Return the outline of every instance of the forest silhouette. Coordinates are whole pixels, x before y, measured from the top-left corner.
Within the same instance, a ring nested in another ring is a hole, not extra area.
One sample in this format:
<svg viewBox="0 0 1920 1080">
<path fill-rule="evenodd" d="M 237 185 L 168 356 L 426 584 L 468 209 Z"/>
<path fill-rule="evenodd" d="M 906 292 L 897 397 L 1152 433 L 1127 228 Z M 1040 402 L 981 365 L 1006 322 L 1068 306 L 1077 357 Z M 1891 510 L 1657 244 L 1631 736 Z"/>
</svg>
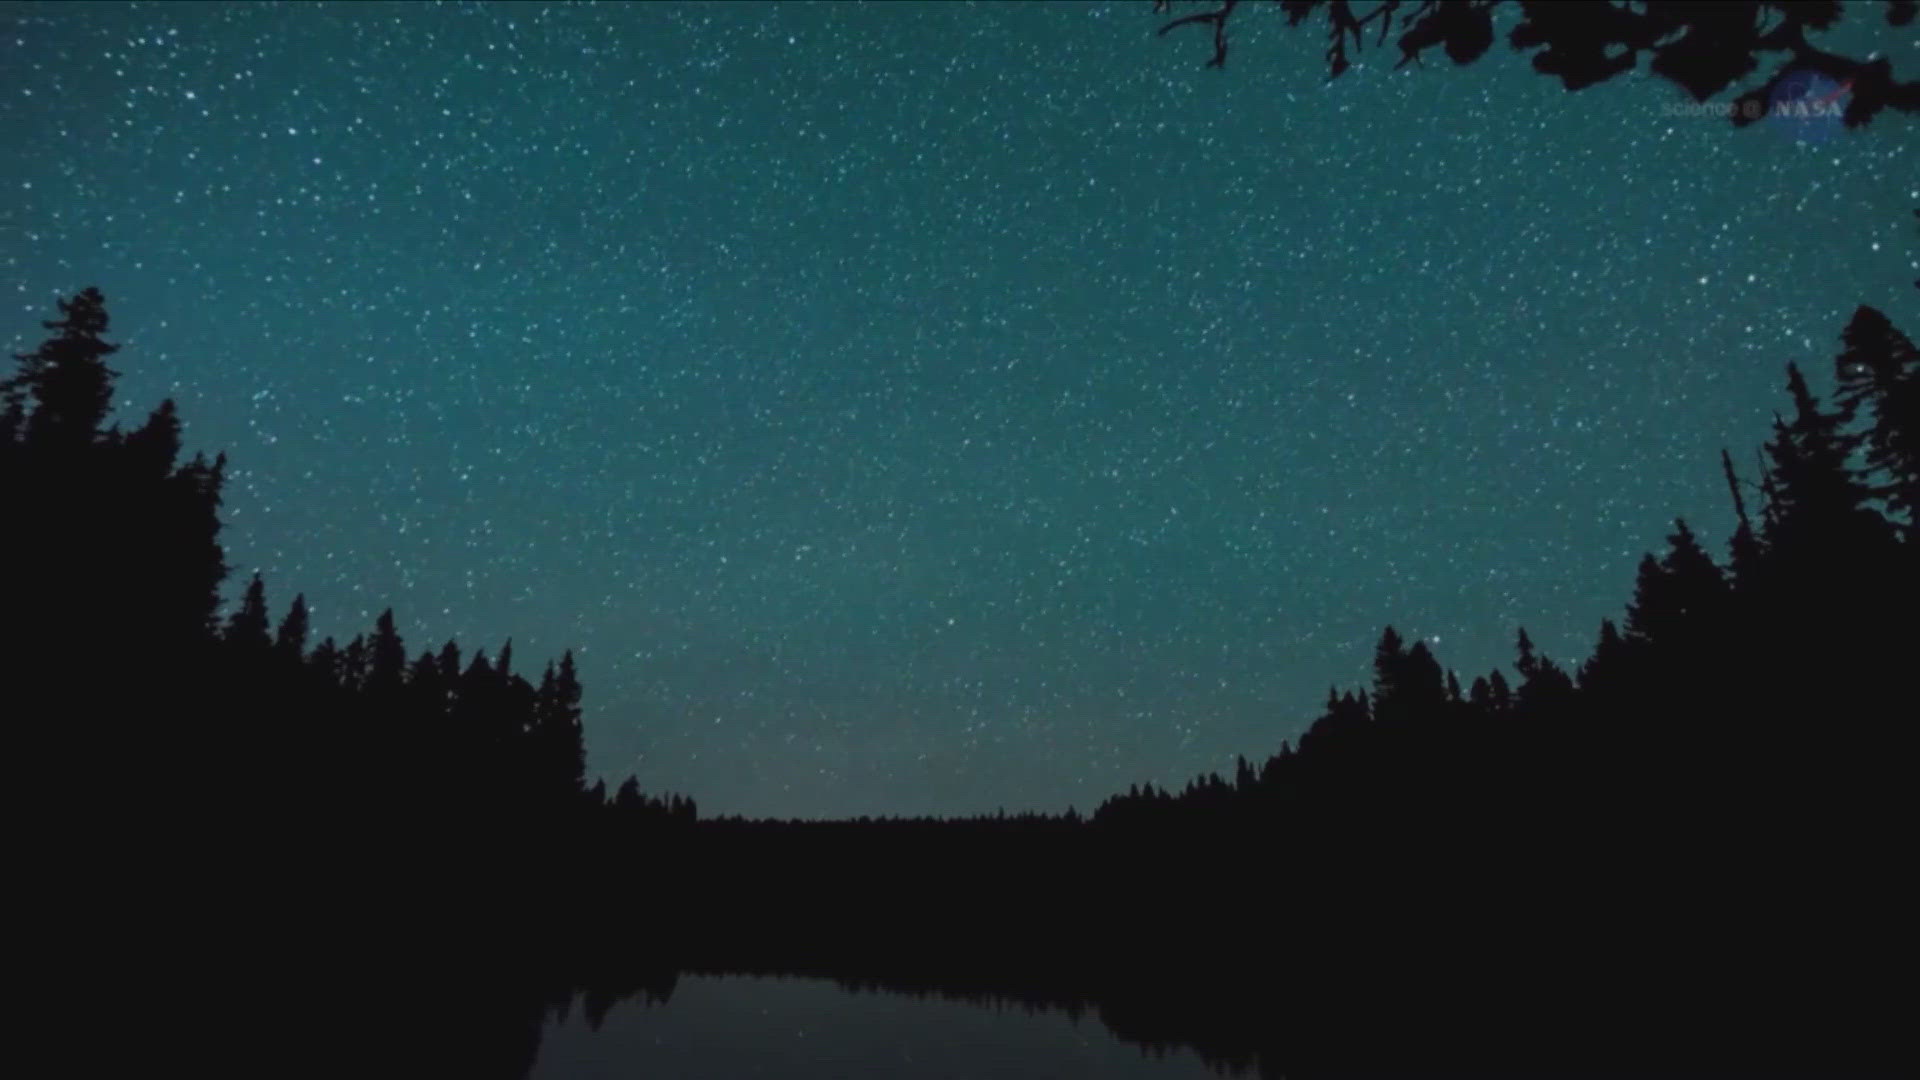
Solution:
<svg viewBox="0 0 1920 1080">
<path fill-rule="evenodd" d="M 668 1001 L 680 973 L 789 973 L 833 978 L 849 989 L 935 994 L 1096 1014 L 1119 1036 L 1148 1047 L 1190 1046 L 1221 1069 L 1300 1077 L 1409 1071 L 1886 1074 L 1910 1065 L 1911 836 L 1920 569 L 1920 353 L 1880 310 L 1861 306 L 1839 328 L 1833 400 L 1821 401 L 1791 365 L 1770 439 L 1699 465 L 1723 475 L 1738 526 L 1729 538 L 1704 540 L 1683 522 L 1641 563 L 1622 619 L 1602 621 L 1587 659 L 1547 657 L 1516 627 L 1514 669 L 1462 677 L 1388 627 L 1375 644 L 1372 685 L 1332 689 L 1317 720 L 1267 758 L 1169 790 L 1138 785 L 1083 814 L 797 822 L 701 819 L 692 799 L 585 782 L 580 679 L 569 654 L 522 673 L 510 646 L 407 649 L 390 609 L 351 641 L 313 640 L 300 596 L 275 617 L 263 580 L 232 581 L 220 539 L 225 457 L 182 459 L 182 420 L 170 400 L 129 431 L 110 421 L 115 378 L 105 297 L 92 288 L 67 299 L 0 390 L 0 546 L 10 801 L 16 1026 L 66 1073 L 179 1063 L 203 1072 L 520 1077 L 532 1067 L 544 1023 L 578 1008 L 596 1027 L 621 1000 Z M 1848 86 L 1847 126 L 1920 109 L 1920 84 L 1895 81 L 1888 59 L 1835 56 L 1807 43 L 1838 18 L 1839 4 L 1753 5 L 1524 5 L 1509 42 L 1572 91 L 1640 67 L 1705 101 L 1778 58 L 1780 67 L 1733 102 L 1732 123 L 1751 123 L 1792 73 L 1811 71 Z M 1472 64 L 1493 46 L 1492 3 L 1350 4 L 1281 0 L 1292 26 L 1324 14 L 1332 76 L 1362 47 L 1398 46 L 1402 65 L 1433 54 Z M 1210 1 L 1162 28 L 1210 27 L 1218 66 L 1238 0 Z M 1884 21 L 1908 27 L 1920 5 L 1893 0 Z"/>
<path fill-rule="evenodd" d="M 0 488 L 11 511 L 3 536 L 17 884 L 43 999 L 96 1001 L 133 971 L 163 993 L 133 1021 L 146 1052 L 208 1038 L 196 1009 L 215 1010 L 223 1046 L 310 1048 L 313 1064 L 359 1072 L 521 1076 L 532 1064 L 543 1022 L 579 1001 L 593 1024 L 630 995 L 665 1000 L 678 972 L 819 974 L 846 984 L 1096 1011 L 1117 1034 L 1149 1046 L 1190 1045 L 1218 1066 L 1270 1075 L 1329 1075 L 1399 1067 L 1572 1070 L 1623 1065 L 1866 1071 L 1901 1060 L 1911 902 L 1908 863 L 1920 549 L 1920 352 L 1879 310 L 1861 306 L 1844 325 L 1829 403 L 1789 364 L 1782 410 L 1757 458 L 1725 452 L 1719 462 L 1739 522 L 1720 559 L 1683 521 L 1641 564 L 1623 620 L 1604 620 L 1584 662 L 1550 659 L 1517 630 L 1515 668 L 1463 679 L 1389 627 L 1376 642 L 1371 686 L 1330 692 L 1319 719 L 1269 757 L 1170 791 L 1139 785 L 1082 814 L 796 822 L 700 818 L 691 799 L 585 785 L 580 682 L 570 653 L 523 676 L 507 644 L 407 651 L 390 610 L 351 642 L 311 641 L 303 598 L 275 620 L 257 575 L 222 617 L 221 458 L 181 460 L 181 420 L 170 400 L 130 432 L 108 422 L 115 380 L 105 299 L 93 288 L 61 301 L 48 337 L 0 387 Z"/>
</svg>

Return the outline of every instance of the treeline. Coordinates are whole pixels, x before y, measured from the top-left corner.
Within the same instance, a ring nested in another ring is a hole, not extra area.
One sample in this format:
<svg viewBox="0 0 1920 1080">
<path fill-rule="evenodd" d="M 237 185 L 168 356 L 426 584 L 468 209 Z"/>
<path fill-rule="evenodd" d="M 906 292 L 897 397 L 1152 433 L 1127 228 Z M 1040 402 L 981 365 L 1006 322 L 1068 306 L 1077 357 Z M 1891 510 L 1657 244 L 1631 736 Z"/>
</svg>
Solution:
<svg viewBox="0 0 1920 1080">
<path fill-rule="evenodd" d="M 491 659 L 483 648 L 465 657 L 456 641 L 409 658 L 390 609 L 343 646 L 329 637 L 309 647 L 310 615 L 302 594 L 275 624 L 257 574 L 225 620 L 218 618 L 219 589 L 229 570 L 217 535 L 226 457 L 180 463 L 181 425 L 170 398 L 131 433 L 106 424 L 115 378 L 104 297 L 93 288 L 58 304 L 63 317 L 43 324 L 55 334 L 33 352 L 16 356 L 19 371 L 0 385 L 0 492 L 11 512 L 3 556 L 10 571 L 5 639 L 15 666 L 15 706 L 49 714 L 44 723 L 19 726 L 51 740 L 90 723 L 101 767 L 122 759 L 155 780 L 167 772 L 169 786 L 225 791 L 234 784 L 252 784 L 254 799 L 284 797 L 330 821 L 371 816 L 389 828 L 396 814 L 484 814 L 514 828 L 577 827 L 582 812 L 633 820 L 691 818 L 691 800 L 642 796 L 631 779 L 610 800 L 603 783 L 585 789 L 579 678 L 570 652 L 545 665 L 536 684 L 514 670 L 511 640 Z M 141 752 L 121 754 L 119 739 L 137 740 Z"/>
<path fill-rule="evenodd" d="M 1147 787 L 1105 801 L 1093 821 L 1148 828 L 1316 812 L 1340 819 L 1381 813 L 1409 818 L 1406 807 L 1427 796 L 1444 816 L 1477 791 L 1511 790 L 1514 780 L 1532 773 L 1553 779 L 1525 805 L 1603 815 L 1610 830 L 1639 816 L 1674 823 L 1707 792 L 1742 795 L 1773 806 L 1854 798 L 1877 763 L 1862 751 L 1905 733 L 1920 691 L 1911 664 L 1920 563 L 1920 354 L 1880 311 L 1862 306 L 1847 324 L 1835 366 L 1838 393 L 1831 407 L 1816 399 L 1796 365 L 1787 366 L 1788 415 L 1776 415 L 1773 436 L 1760 450 L 1756 481 L 1743 481 L 1729 453 L 1720 462 L 1738 524 L 1718 562 L 1683 520 L 1677 520 L 1664 554 L 1644 556 L 1623 623 L 1602 619 L 1590 658 L 1568 667 L 1538 652 L 1523 628 L 1516 639 L 1515 684 L 1497 668 L 1463 687 L 1422 642 L 1408 643 L 1389 626 L 1376 645 L 1372 689 L 1331 691 L 1323 713 L 1300 738 L 1255 768 L 1242 760 L 1231 783 L 1216 774 L 1194 779 L 1177 795 Z"/>
<path fill-rule="evenodd" d="M 1519 630 L 1514 668 L 1464 680 L 1389 627 L 1376 645 L 1372 686 L 1331 692 L 1321 717 L 1270 758 L 1166 792 L 1148 784 L 1104 801 L 1086 822 L 1056 816 L 863 823 L 701 822 L 683 851 L 664 847 L 650 870 L 690 884 L 665 901 L 675 961 L 690 971 L 800 971 L 862 984 L 1098 1009 L 1115 1031 L 1148 1044 L 1193 1044 L 1212 1059 L 1290 1075 L 1383 1066 L 1809 1068 L 1831 1075 L 1896 1060 L 1899 1022 L 1888 962 L 1911 957 L 1903 853 L 1911 844 L 1920 600 L 1920 354 L 1880 311 L 1861 307 L 1844 328 L 1834 402 L 1819 401 L 1796 366 L 1787 368 L 1787 405 L 1748 474 L 1721 455 L 1737 525 L 1720 560 L 1679 520 L 1663 553 L 1644 558 L 1623 620 L 1601 622 L 1592 656 L 1573 663 L 1546 656 Z"/>
<path fill-rule="evenodd" d="M 10 577 L 1 611 L 19 876 L 50 990 L 126 968 L 172 971 L 210 985 L 254 986 L 230 1026 L 271 1044 L 333 1046 L 337 1065 L 382 1046 L 381 1070 L 513 1074 L 531 1063 L 542 1020 L 584 990 L 593 1019 L 630 991 L 663 998 L 676 971 L 775 971 L 1097 1009 L 1118 1033 L 1276 1072 L 1434 1062 L 1562 1068 L 1568 1046 L 1619 1063 L 1817 1062 L 1830 1072 L 1889 1050 L 1901 1000 L 1884 979 L 1911 954 L 1904 924 L 1920 591 L 1920 354 L 1880 311 L 1862 307 L 1845 327 L 1831 404 L 1788 368 L 1788 406 L 1748 474 L 1721 456 L 1738 526 L 1717 560 L 1684 523 L 1642 564 L 1624 620 L 1602 622 L 1591 657 L 1562 664 L 1517 633 L 1515 669 L 1463 680 L 1389 628 L 1377 643 L 1372 686 L 1331 692 L 1322 717 L 1265 761 L 1193 780 L 1179 793 L 1137 787 L 1090 814 L 806 823 L 700 819 L 691 799 L 584 786 L 579 677 L 569 653 L 528 679 L 511 650 L 407 650 L 389 610 L 352 641 L 313 643 L 302 597 L 275 620 L 258 577 L 221 619 L 223 458 L 180 461 L 180 423 L 169 401 L 129 433 L 106 423 L 113 383 L 104 299 L 91 289 L 63 303 L 52 334 L 0 388 L 0 558 Z M 194 1030 L 161 1008 L 158 1037 Z"/>
<path fill-rule="evenodd" d="M 514 670 L 510 639 L 491 660 L 483 648 L 464 658 L 455 640 L 409 659 L 390 608 L 377 617 L 372 633 L 357 635 L 342 647 L 331 636 L 307 648 L 309 617 L 303 594 L 295 598 L 273 634 L 262 580 L 256 574 L 217 637 L 218 652 L 248 699 L 290 731 L 328 731 L 345 738 L 319 741 L 296 781 L 310 788 L 300 797 L 331 813 L 357 812 L 387 828 L 404 818 L 473 824 L 481 820 L 565 847 L 553 833 L 592 829 L 597 824 L 642 826 L 655 822 L 691 822 L 697 813 L 695 802 L 678 795 L 646 796 L 630 776 L 610 798 L 603 779 L 586 788 L 580 702 L 582 690 L 571 651 L 545 666 L 536 685 Z"/>
<path fill-rule="evenodd" d="M 0 562 L 8 576 L 0 604 L 18 875 L 31 922 L 62 931 L 40 937 L 54 983 L 117 964 L 192 974 L 197 983 L 262 986 L 229 1035 L 314 1043 L 313 1025 L 348 1003 L 354 1018 L 317 1045 L 432 1048 L 432 1069 L 468 1046 L 478 1067 L 510 1076 L 531 1055 L 543 1003 L 571 983 L 572 912 L 582 905 L 574 868 L 625 832 L 693 818 L 692 800 L 643 795 L 630 779 L 609 799 L 604 783 L 585 789 L 579 679 L 570 651 L 531 680 L 515 669 L 511 644 L 465 654 L 455 641 L 410 657 L 389 610 L 343 646 L 330 637 L 313 644 L 304 596 L 274 621 L 258 575 L 223 620 L 219 592 L 228 570 L 218 531 L 226 458 L 181 460 L 181 422 L 170 399 L 129 432 L 108 421 L 115 381 L 104 297 L 92 288 L 61 302 L 49 336 L 0 386 Z M 154 1037 L 186 1036 L 194 1025 L 160 1009 Z"/>
</svg>

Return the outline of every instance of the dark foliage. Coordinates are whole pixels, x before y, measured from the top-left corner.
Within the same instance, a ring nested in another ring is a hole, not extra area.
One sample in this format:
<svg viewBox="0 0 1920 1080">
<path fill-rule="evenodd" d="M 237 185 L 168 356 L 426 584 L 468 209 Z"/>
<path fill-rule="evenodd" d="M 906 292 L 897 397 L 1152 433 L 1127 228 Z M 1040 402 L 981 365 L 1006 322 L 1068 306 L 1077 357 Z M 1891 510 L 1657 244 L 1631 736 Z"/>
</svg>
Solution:
<svg viewBox="0 0 1920 1080">
<path fill-rule="evenodd" d="M 178 464 L 181 423 L 167 400 L 133 433 L 105 426 L 114 382 L 104 297 L 92 288 L 61 304 L 53 335 L 0 386 L 0 498 L 9 507 L 0 552 L 9 579 L 1 608 L 14 821 L 29 822 L 17 850 L 27 919 L 58 978 L 86 977 L 107 965 L 148 968 L 192 981 L 192 997 L 249 983 L 274 992 L 237 1003 L 235 1027 L 273 1045 L 336 1046 L 343 1055 L 423 1053 L 420 1072 L 446 1070 L 448 1047 L 472 1046 L 476 1068 L 510 1076 L 529 1060 L 548 990 L 575 978 L 559 963 L 578 896 L 565 887 L 587 844 L 612 848 L 618 828 L 693 817 L 691 801 L 629 798 L 617 805 L 585 790 L 579 681 L 570 652 L 534 686 L 510 670 L 509 647 L 492 666 L 481 652 L 458 679 L 455 643 L 410 665 L 391 610 L 342 649 L 331 638 L 310 649 L 308 607 L 297 597 L 273 633 L 265 582 L 255 574 L 224 623 L 215 616 L 226 568 L 217 530 L 225 459 Z M 195 1024 L 161 1005 L 150 1009 L 154 1039 L 191 1039 Z M 339 1006 L 352 1000 L 364 1040 L 312 1028 Z"/>
<path fill-rule="evenodd" d="M 1190 1045 L 1224 1070 L 1256 1067 L 1265 1075 L 1347 1074 L 1394 1067 L 1559 1072 L 1567 1067 L 1877 1073 L 1900 1059 L 1898 992 L 1884 958 L 1905 955 L 1899 861 L 1914 806 L 1908 782 L 1920 547 L 1900 537 L 1891 484 L 1904 458 L 1883 453 L 1858 472 L 1850 448 L 1899 445 L 1913 434 L 1897 409 L 1821 405 L 1791 369 L 1785 386 L 1793 409 L 1765 448 L 1759 524 L 1748 520 L 1744 486 L 1722 456 L 1738 518 L 1732 571 L 1719 565 L 1684 521 L 1642 565 L 1624 624 L 1606 620 L 1577 680 L 1518 631 L 1514 671 L 1475 678 L 1466 693 L 1423 644 L 1383 631 L 1368 691 L 1331 691 L 1321 716 L 1265 762 L 1191 780 L 1178 793 L 1143 784 L 1103 802 L 1089 819 L 1028 815 L 955 821 L 699 822 L 682 838 L 656 840 L 620 892 L 640 897 L 676 932 L 652 956 L 681 970 L 809 973 L 848 985 L 1096 1011 L 1118 1033 L 1149 1046 Z M 1893 342 L 1878 313 L 1855 316 L 1845 341 Z M 805 883 L 768 899 L 767 882 Z M 686 887 L 649 893 L 662 876 Z"/>
<path fill-rule="evenodd" d="M 1866 124 L 1884 109 L 1920 113 L 1920 80 L 1898 81 L 1886 56 L 1858 60 L 1822 50 L 1808 40 L 1808 33 L 1828 30 L 1840 21 L 1844 6 L 1836 0 L 1816 2 L 1615 3 L 1517 0 L 1520 18 L 1507 39 L 1516 51 L 1531 52 L 1533 69 L 1576 92 L 1636 69 L 1646 53 L 1650 70 L 1704 103 L 1778 57 L 1772 76 L 1733 102 L 1732 123 L 1742 127 L 1765 115 L 1788 77 L 1810 72 L 1847 88 L 1851 96 L 1841 118 L 1848 128 Z M 1509 0 L 1376 0 L 1368 5 L 1342 0 L 1274 0 L 1292 28 L 1324 13 L 1330 78 L 1336 78 L 1353 66 L 1347 51 L 1383 47 L 1392 35 L 1401 55 L 1395 67 L 1418 62 L 1437 47 L 1456 65 L 1479 60 L 1494 44 L 1494 11 Z M 1223 67 L 1228 53 L 1228 27 L 1242 0 L 1206 0 L 1206 10 L 1173 17 L 1159 28 L 1161 36 L 1185 26 L 1209 27 L 1214 50 L 1206 66 Z M 1888 26 L 1910 26 L 1920 6 L 1911 0 L 1888 0 L 1883 11 Z M 1173 15 L 1173 0 L 1155 0 L 1156 13 Z"/>
<path fill-rule="evenodd" d="M 1882 1065 L 1902 1053 L 1905 881 L 1920 547 L 1914 533 L 1914 348 L 1880 313 L 1863 307 L 1843 333 L 1838 402 L 1825 406 L 1790 367 L 1787 399 L 1751 487 L 1721 458 L 1739 522 L 1724 569 L 1683 521 L 1641 566 L 1624 622 L 1603 621 L 1593 655 L 1569 670 L 1516 631 L 1514 668 L 1460 682 L 1423 643 L 1383 630 L 1367 690 L 1330 690 L 1322 715 L 1270 757 L 1169 790 L 1139 785 L 1079 814 L 802 822 L 701 820 L 691 799 L 585 785 L 579 675 L 569 652 L 532 682 L 515 671 L 512 644 L 467 655 L 452 641 L 410 659 L 391 610 L 347 644 L 309 644 L 309 612 L 297 597 L 274 631 L 265 583 L 255 575 L 224 622 L 216 618 L 222 461 L 178 464 L 180 424 L 168 402 L 131 435 L 103 427 L 112 387 L 104 301 L 93 290 L 63 304 L 55 335 L 9 379 L 0 449 L 6 640 L 18 878 L 48 995 L 84 993 L 108 967 L 165 971 L 197 988 L 249 988 L 226 1012 L 229 1043 L 309 1047 L 336 1072 L 512 1076 L 530 1065 L 543 1021 L 582 994 L 590 1023 L 628 995 L 664 1001 L 679 970 L 825 974 L 845 983 L 1096 1011 L 1115 1032 L 1149 1046 L 1192 1045 L 1219 1067 L 1297 1076 L 1402 1066 L 1551 1071 L 1567 1063 L 1679 1069 L 1808 1066 L 1825 1075 Z M 163 1003 L 145 1013 L 155 1039 L 193 1040 L 198 1026 Z"/>
</svg>

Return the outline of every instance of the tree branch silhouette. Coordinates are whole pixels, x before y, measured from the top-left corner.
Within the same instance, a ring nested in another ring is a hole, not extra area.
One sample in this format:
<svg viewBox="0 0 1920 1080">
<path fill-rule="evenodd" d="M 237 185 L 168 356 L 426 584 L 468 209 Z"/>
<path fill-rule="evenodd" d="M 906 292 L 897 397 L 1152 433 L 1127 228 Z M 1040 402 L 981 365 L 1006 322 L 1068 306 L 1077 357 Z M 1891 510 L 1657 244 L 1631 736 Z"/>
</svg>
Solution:
<svg viewBox="0 0 1920 1080">
<path fill-rule="evenodd" d="M 1885 109 L 1920 113 L 1920 79 L 1899 81 L 1884 55 L 1857 59 L 1820 49 L 1808 41 L 1807 32 L 1832 30 L 1844 15 L 1840 0 L 1791 3 L 1784 0 L 1721 4 L 1647 3 L 1635 6 L 1612 3 L 1548 3 L 1537 0 L 1426 0 L 1404 13 L 1402 0 L 1384 0 L 1361 16 L 1348 0 L 1276 0 L 1290 27 L 1298 27 L 1323 7 L 1327 18 L 1329 79 L 1337 78 L 1353 66 L 1347 48 L 1363 49 L 1368 25 L 1378 22 L 1377 49 L 1397 27 L 1400 55 L 1396 70 L 1438 46 L 1458 66 L 1478 61 L 1492 45 L 1494 11 L 1515 2 L 1522 15 L 1507 37 L 1516 51 L 1532 52 L 1532 65 L 1538 73 L 1559 78 L 1566 90 L 1582 90 L 1638 68 L 1642 52 L 1650 56 L 1649 70 L 1703 103 L 1756 71 L 1767 57 L 1785 54 L 1765 83 L 1736 97 L 1731 121 L 1741 128 L 1761 117 L 1786 77 L 1796 72 L 1814 72 L 1850 92 L 1842 120 L 1849 129 L 1862 126 Z M 1160 37 L 1188 24 L 1212 26 L 1215 52 L 1206 67 L 1223 68 L 1228 50 L 1228 26 L 1240 0 L 1221 0 L 1215 8 L 1167 20 L 1158 30 Z M 1906 27 L 1920 12 L 1920 0 L 1884 0 L 1884 18 L 1889 27 Z M 1155 14 L 1172 15 L 1174 0 L 1155 0 Z"/>
</svg>

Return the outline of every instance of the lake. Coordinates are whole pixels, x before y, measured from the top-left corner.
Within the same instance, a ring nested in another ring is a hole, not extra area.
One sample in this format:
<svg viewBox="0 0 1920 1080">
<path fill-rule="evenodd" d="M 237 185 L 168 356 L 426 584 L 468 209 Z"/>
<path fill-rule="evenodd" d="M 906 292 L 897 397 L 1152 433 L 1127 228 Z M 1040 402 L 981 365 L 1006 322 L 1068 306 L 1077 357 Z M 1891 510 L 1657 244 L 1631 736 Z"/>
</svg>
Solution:
<svg viewBox="0 0 1920 1080">
<path fill-rule="evenodd" d="M 851 992 L 820 978 L 682 976 L 666 1003 L 647 1003 L 639 995 L 614 1005 L 597 1032 L 590 1027 L 577 1001 L 563 1022 L 548 1022 L 531 1077 L 537 1080 L 585 1080 L 658 1076 L 701 1078 L 779 1077 L 794 1080 L 878 1076 L 1056 1080 L 1073 1077 L 1164 1079 L 1217 1077 L 1191 1050 L 1146 1051 L 1116 1039 L 1095 1015 L 968 1003 L 887 993 Z"/>
</svg>

